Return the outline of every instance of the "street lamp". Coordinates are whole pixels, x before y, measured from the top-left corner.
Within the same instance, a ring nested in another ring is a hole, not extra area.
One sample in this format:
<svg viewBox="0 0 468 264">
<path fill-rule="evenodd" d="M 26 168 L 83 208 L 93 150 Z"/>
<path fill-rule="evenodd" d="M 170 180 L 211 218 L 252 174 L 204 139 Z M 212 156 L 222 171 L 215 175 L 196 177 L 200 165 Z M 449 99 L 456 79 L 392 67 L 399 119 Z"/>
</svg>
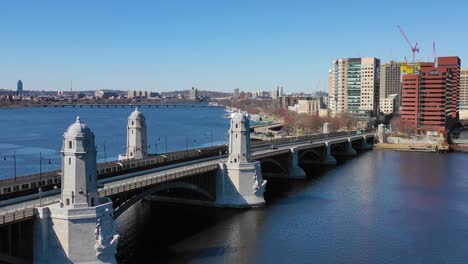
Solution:
<svg viewBox="0 0 468 264">
<path fill-rule="evenodd" d="M 39 159 L 39 190 L 38 188 L 40 199 L 40 205 L 42 206 L 42 174 L 42 160 L 47 159 L 42 157 L 42 152 L 40 152 Z M 49 158 L 48 160 L 48 164 L 51 164 L 51 160 Z"/>
<path fill-rule="evenodd" d="M 16 151 L 14 151 L 13 156 L 13 161 L 14 173 L 13 171 L 14 175 L 14 181 L 16 181 L 17 174 L 16 165 Z M 6 161 L 7 159 L 7 155 L 4 155 L 4 156 L 3 160 Z"/>
<path fill-rule="evenodd" d="M 107 163 L 107 158 L 106 147 L 106 143 L 104 140 L 103 144 L 100 145 L 103 147 L 104 157 L 104 163 Z"/>
</svg>

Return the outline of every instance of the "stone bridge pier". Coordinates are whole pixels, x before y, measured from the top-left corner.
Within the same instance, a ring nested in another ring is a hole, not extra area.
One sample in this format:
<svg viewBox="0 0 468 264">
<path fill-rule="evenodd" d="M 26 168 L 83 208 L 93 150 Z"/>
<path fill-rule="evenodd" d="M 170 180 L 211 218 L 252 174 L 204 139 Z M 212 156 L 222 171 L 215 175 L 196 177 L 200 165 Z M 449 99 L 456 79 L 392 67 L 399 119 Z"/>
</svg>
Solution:
<svg viewBox="0 0 468 264">
<path fill-rule="evenodd" d="M 301 151 L 299 158 L 301 163 L 305 165 L 335 165 L 337 164 L 337 160 L 335 158 L 332 154 L 331 148 L 331 144 L 329 142 L 325 142 L 325 144 L 320 146 L 313 146 L 308 148 Z"/>
<path fill-rule="evenodd" d="M 249 121 L 247 117 L 241 113 L 236 113 L 232 118 L 229 133 L 229 156 L 226 162 L 219 164 L 219 168 L 216 175 L 216 205 L 222 207 L 254 207 L 263 206 L 265 202 L 263 194 L 266 186 L 266 182 L 263 178 L 261 170 L 260 162 L 251 160 L 250 134 Z"/>
<path fill-rule="evenodd" d="M 98 196 L 97 187 L 96 162 L 96 149 L 94 135 L 90 129 L 77 118 L 76 122 L 68 128 L 63 137 L 62 158 L 62 185 L 60 202 L 46 206 L 37 208 L 38 216 L 35 221 L 34 234 L 34 263 L 116 263 L 115 254 L 119 236 L 116 232 L 114 224 L 112 201 L 108 198 Z"/>
<path fill-rule="evenodd" d="M 331 152 L 333 156 L 344 157 L 350 157 L 355 156 L 357 155 L 357 151 L 353 148 L 351 140 L 349 138 L 343 142 L 336 143 L 332 143 L 331 150 Z"/>
<path fill-rule="evenodd" d="M 290 160 L 288 165 L 289 169 L 288 168 L 289 174 L 289 178 L 294 179 L 303 179 L 307 178 L 307 176 L 304 170 L 299 166 L 300 160 L 299 149 L 297 148 L 290 148 Z"/>
</svg>

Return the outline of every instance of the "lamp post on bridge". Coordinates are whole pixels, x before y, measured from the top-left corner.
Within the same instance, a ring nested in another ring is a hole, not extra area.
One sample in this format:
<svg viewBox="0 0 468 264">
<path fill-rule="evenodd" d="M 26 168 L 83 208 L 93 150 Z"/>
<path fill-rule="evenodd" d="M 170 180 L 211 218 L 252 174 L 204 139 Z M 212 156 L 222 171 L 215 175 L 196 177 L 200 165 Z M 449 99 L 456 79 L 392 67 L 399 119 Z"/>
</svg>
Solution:
<svg viewBox="0 0 468 264">
<path fill-rule="evenodd" d="M 103 144 L 99 145 L 103 147 L 104 157 L 104 163 L 107 163 L 107 156 L 106 147 L 106 143 L 104 140 Z"/>
<path fill-rule="evenodd" d="M 38 189 L 40 201 L 40 206 L 42 206 L 42 160 L 46 160 L 48 158 L 44 158 L 42 155 L 42 152 L 40 152 L 39 159 L 39 187 Z M 48 164 L 51 164 L 51 160 L 49 158 L 48 160 Z"/>
<path fill-rule="evenodd" d="M 16 182 L 17 175 L 16 162 L 16 151 L 14 151 L 13 154 L 13 169 L 14 169 L 13 173 L 14 177 L 14 181 Z M 7 159 L 7 155 L 4 155 L 4 159 L 2 160 L 6 161 Z"/>
</svg>

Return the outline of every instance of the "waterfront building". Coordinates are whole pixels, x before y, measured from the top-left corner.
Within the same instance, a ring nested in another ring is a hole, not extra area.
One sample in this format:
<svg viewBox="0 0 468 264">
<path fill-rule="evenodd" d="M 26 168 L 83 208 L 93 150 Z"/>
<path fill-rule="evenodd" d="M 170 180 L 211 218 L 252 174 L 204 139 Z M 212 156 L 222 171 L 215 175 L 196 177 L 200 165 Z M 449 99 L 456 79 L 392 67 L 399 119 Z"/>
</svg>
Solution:
<svg viewBox="0 0 468 264">
<path fill-rule="evenodd" d="M 97 90 L 99 91 L 95 91 L 95 98 L 98 99 L 108 99 L 112 97 L 117 99 L 118 95 L 116 92 L 107 91 L 103 90 Z"/>
<path fill-rule="evenodd" d="M 343 58 L 332 61 L 332 68 L 329 74 L 329 107 L 334 115 L 346 112 L 355 116 L 366 117 L 377 116 L 380 81 L 380 60 L 373 57 L 365 58 Z"/>
<path fill-rule="evenodd" d="M 147 91 L 137 90 L 132 90 L 128 91 L 128 99 L 133 99 L 138 100 L 147 99 L 148 97 L 148 93 Z"/>
<path fill-rule="evenodd" d="M 458 120 L 458 97 L 453 94 L 459 92 L 460 80 L 460 59 L 457 57 L 438 57 L 437 63 L 431 62 L 421 62 L 414 66 L 415 70 L 411 69 L 410 73 L 403 75 L 402 82 L 402 110 L 401 117 L 408 122 L 414 127 L 420 130 L 435 132 L 443 134 L 455 125 Z"/>
<path fill-rule="evenodd" d="M 190 91 L 189 89 L 189 100 L 195 101 L 198 100 L 198 90 L 194 87 L 192 87 Z"/>
<path fill-rule="evenodd" d="M 460 119 L 468 119 L 468 68 L 463 68 L 465 69 L 461 69 L 460 75 L 459 104 L 459 111 Z"/>
<path fill-rule="evenodd" d="M 396 101 L 396 108 L 391 111 L 397 111 L 400 104 L 401 92 L 401 63 L 393 61 L 380 65 L 380 91 L 379 96 L 380 102 L 387 99 L 391 95 L 398 95 L 395 97 L 393 96 Z M 392 98 L 385 102 L 390 102 L 394 99 Z M 383 112 L 382 105 L 380 111 Z"/>
<path fill-rule="evenodd" d="M 17 90 L 16 95 L 21 96 L 23 95 L 23 84 L 21 80 L 20 79 L 17 83 Z"/>
</svg>

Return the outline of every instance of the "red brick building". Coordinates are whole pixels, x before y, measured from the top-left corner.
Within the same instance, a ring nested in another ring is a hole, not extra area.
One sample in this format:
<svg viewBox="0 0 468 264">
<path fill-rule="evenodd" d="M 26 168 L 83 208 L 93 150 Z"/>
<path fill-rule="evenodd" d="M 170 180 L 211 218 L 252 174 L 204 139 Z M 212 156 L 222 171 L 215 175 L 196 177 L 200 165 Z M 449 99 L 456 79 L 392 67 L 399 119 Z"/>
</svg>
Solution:
<svg viewBox="0 0 468 264">
<path fill-rule="evenodd" d="M 439 57 L 436 65 L 431 62 L 419 63 L 418 71 L 413 74 L 402 75 L 402 109 L 401 118 L 420 130 L 427 131 L 436 131 L 440 133 L 445 133 L 457 123 L 458 119 L 458 99 L 460 80 L 460 59 L 457 57 Z"/>
<path fill-rule="evenodd" d="M 402 105 L 401 118 L 407 121 L 410 125 L 414 127 L 418 127 L 418 101 L 419 93 L 418 95 L 419 89 L 419 74 L 408 74 L 402 76 L 402 85 L 401 83 L 402 95 L 401 103 Z"/>
</svg>

